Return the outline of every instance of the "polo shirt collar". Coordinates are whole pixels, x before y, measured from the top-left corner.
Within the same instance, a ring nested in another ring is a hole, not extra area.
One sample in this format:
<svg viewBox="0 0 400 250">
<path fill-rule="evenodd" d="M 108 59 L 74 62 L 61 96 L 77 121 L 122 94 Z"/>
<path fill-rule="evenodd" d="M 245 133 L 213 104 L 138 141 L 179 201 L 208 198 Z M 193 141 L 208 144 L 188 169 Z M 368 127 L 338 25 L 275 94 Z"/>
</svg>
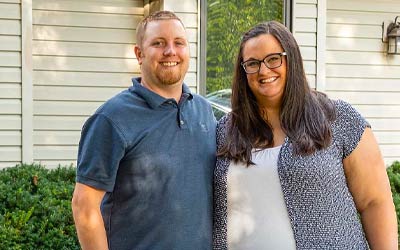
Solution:
<svg viewBox="0 0 400 250">
<path fill-rule="evenodd" d="M 150 107 L 154 109 L 160 106 L 166 102 L 172 101 L 170 97 L 169 99 L 163 97 L 148 89 L 141 85 L 141 78 L 139 77 L 137 78 L 132 78 L 133 86 L 129 89 L 133 92 L 139 95 L 147 102 Z M 181 101 L 186 100 L 186 99 L 191 100 L 193 97 L 189 88 L 186 84 L 183 84 L 182 88 L 182 92 Z"/>
</svg>

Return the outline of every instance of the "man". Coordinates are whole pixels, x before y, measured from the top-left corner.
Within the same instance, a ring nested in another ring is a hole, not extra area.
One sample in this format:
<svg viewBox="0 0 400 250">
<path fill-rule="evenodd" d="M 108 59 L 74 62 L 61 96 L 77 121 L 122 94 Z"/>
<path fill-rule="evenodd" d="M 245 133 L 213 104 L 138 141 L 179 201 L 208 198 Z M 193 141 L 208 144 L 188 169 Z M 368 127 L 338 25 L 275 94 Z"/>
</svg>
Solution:
<svg viewBox="0 0 400 250">
<path fill-rule="evenodd" d="M 182 82 L 189 66 L 189 48 L 185 29 L 180 19 L 173 12 L 161 11 L 146 17 L 137 27 L 137 44 L 134 49 L 138 61 L 141 67 L 141 77 L 133 80 L 133 86 L 117 95 L 105 103 L 86 122 L 83 128 L 79 148 L 76 184 L 72 202 L 73 213 L 79 240 L 83 250 L 127 250 L 140 249 L 163 250 L 212 249 L 212 182 L 216 148 L 215 141 L 215 120 L 210 106 L 204 98 L 190 93 L 189 88 Z"/>
</svg>

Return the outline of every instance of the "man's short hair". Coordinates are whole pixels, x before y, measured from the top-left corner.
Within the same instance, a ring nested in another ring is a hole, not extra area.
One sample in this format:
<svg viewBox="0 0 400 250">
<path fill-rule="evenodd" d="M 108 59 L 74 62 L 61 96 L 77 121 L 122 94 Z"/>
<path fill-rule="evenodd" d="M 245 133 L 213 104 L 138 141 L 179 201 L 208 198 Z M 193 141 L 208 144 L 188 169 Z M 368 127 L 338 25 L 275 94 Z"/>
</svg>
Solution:
<svg viewBox="0 0 400 250">
<path fill-rule="evenodd" d="M 137 27 L 136 32 L 136 44 L 140 47 L 141 47 L 144 36 L 147 26 L 147 24 L 153 21 L 166 20 L 178 20 L 182 25 L 185 29 L 185 27 L 183 23 L 180 18 L 176 16 L 176 14 L 170 11 L 159 11 L 152 13 L 144 18 L 145 19 L 141 20 Z"/>
</svg>

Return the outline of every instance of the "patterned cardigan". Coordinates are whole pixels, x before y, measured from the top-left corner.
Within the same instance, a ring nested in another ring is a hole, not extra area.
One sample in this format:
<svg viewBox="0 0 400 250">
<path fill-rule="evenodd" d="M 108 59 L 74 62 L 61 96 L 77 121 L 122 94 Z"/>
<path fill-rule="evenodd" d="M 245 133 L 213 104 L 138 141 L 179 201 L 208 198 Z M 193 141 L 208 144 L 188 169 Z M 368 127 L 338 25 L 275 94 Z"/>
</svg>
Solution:
<svg viewBox="0 0 400 250">
<path fill-rule="evenodd" d="M 337 117 L 331 125 L 333 136 L 332 143 L 328 148 L 316 152 L 309 156 L 302 156 L 294 155 L 290 139 L 286 138 L 281 148 L 278 159 L 278 173 L 296 244 L 297 250 L 328 249 L 346 250 L 353 249 L 369 249 L 355 206 L 352 196 L 349 191 L 346 180 L 343 167 L 343 159 L 349 155 L 356 147 L 366 127 L 370 126 L 366 121 L 354 108 L 344 101 L 334 101 Z M 213 250 L 228 250 L 227 241 L 227 175 L 230 162 L 227 158 L 218 156 L 214 176 L 214 207 Z M 217 128 L 217 146 L 219 150 L 225 142 L 226 129 L 230 119 L 229 113 L 219 121 Z"/>
</svg>

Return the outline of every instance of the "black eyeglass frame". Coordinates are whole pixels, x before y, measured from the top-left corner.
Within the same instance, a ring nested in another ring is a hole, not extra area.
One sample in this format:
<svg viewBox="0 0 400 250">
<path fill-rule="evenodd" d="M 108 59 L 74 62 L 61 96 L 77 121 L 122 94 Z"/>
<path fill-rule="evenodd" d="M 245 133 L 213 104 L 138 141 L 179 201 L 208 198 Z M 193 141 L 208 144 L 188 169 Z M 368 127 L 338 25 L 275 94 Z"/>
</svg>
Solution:
<svg viewBox="0 0 400 250">
<path fill-rule="evenodd" d="M 261 63 L 264 63 L 265 66 L 270 69 L 274 69 L 279 67 L 281 66 L 283 61 L 282 58 L 282 57 L 287 55 L 287 53 L 285 52 L 280 52 L 276 53 L 272 53 L 265 56 L 263 60 L 252 59 L 246 60 L 248 61 L 241 62 L 241 65 L 246 73 L 248 74 L 252 74 L 257 73 L 259 72 L 261 67 Z M 265 61 L 265 59 L 266 59 L 271 56 L 275 56 L 273 55 L 279 55 L 280 57 L 280 64 L 277 66 L 273 67 L 269 67 Z M 259 63 L 258 70 L 253 72 L 248 72 L 246 69 L 245 64 L 251 61 L 256 61 Z"/>
</svg>

